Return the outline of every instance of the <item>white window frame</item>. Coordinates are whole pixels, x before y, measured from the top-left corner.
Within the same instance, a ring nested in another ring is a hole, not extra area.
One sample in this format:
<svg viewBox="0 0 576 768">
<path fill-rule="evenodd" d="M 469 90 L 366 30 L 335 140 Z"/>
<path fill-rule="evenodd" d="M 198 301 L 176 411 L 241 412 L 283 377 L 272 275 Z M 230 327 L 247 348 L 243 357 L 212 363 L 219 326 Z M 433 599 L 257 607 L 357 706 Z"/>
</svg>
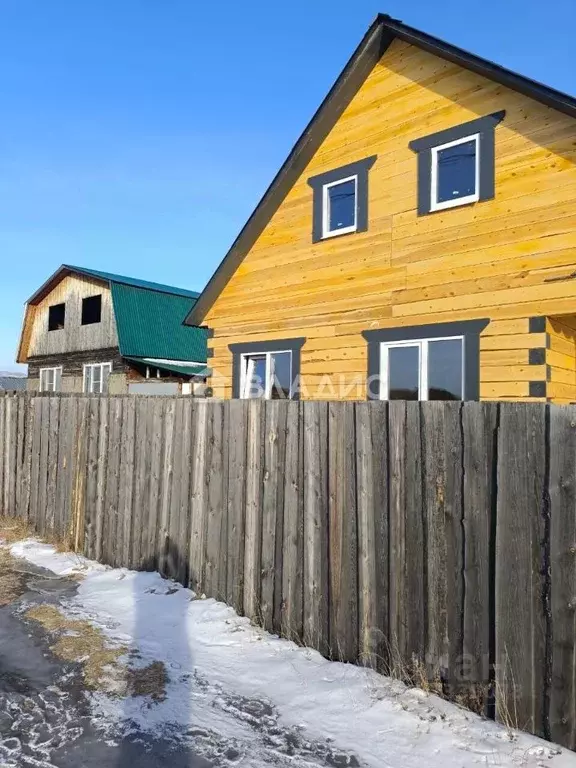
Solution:
<svg viewBox="0 0 576 768">
<path fill-rule="evenodd" d="M 56 388 L 56 383 L 57 379 L 56 375 L 58 371 L 60 374 L 60 384 L 61 382 L 63 366 L 57 366 L 53 367 L 48 367 L 40 368 L 39 373 L 39 392 L 57 392 L 61 390 Z M 47 374 L 48 373 L 52 373 L 53 375 L 52 387 L 48 387 L 44 388 L 42 385 L 43 374 Z"/>
<path fill-rule="evenodd" d="M 273 374 L 272 367 L 272 356 L 278 354 L 290 354 L 290 388 L 289 399 L 293 398 L 293 389 L 294 385 L 292 373 L 293 369 L 293 361 L 292 350 L 288 349 L 279 349 L 268 352 L 257 352 L 241 353 L 241 364 L 240 399 L 255 399 L 249 397 L 251 378 L 248 374 L 249 359 L 254 358 L 265 358 L 266 372 L 266 378 L 264 394 L 264 399 L 271 400 Z"/>
<path fill-rule="evenodd" d="M 480 134 L 474 134 L 431 148 L 431 211 L 437 211 L 468 204 L 479 201 L 480 189 Z M 438 155 L 442 151 L 470 141 L 475 141 L 475 190 L 473 194 L 438 203 Z"/>
<path fill-rule="evenodd" d="M 358 175 L 352 175 L 323 185 L 322 190 L 322 238 L 324 239 L 350 233 L 357 231 L 358 215 Z M 355 184 L 354 191 L 354 224 L 348 227 L 330 230 L 329 226 L 330 222 L 330 200 L 328 190 L 333 187 L 353 180 Z"/>
<path fill-rule="evenodd" d="M 380 349 L 380 400 L 389 400 L 389 352 L 390 348 L 407 347 L 418 347 L 419 353 L 418 401 L 427 401 L 429 396 L 428 379 L 428 354 L 430 342 L 459 340 L 461 342 L 462 356 L 461 378 L 462 388 L 462 400 L 465 400 L 465 335 L 434 337 L 418 339 L 388 342 L 381 342 Z"/>
<path fill-rule="evenodd" d="M 83 365 L 83 394 L 102 394 L 103 373 L 105 368 L 107 368 L 109 376 L 112 372 L 112 362 L 105 362 L 103 363 L 88 363 Z M 87 381 L 87 369 L 100 368 L 100 392 L 94 392 L 92 388 L 93 377 L 91 377 L 91 388 L 88 392 L 86 387 Z"/>
</svg>

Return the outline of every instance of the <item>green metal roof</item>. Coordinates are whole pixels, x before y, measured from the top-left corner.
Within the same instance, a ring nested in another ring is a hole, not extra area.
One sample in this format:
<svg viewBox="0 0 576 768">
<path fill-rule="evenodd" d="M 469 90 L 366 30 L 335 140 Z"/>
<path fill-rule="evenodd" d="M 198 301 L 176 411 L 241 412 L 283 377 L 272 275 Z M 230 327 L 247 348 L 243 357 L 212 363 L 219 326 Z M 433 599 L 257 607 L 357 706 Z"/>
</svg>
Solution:
<svg viewBox="0 0 576 768">
<path fill-rule="evenodd" d="M 148 365 L 152 367 L 170 371 L 185 375 L 205 377 L 209 376 L 211 372 L 204 364 L 196 365 L 178 365 L 171 363 L 160 363 L 156 360 L 148 358 L 129 357 L 125 358 L 144 365 Z"/>
<path fill-rule="evenodd" d="M 125 285 L 182 296 L 192 298 L 196 298 L 200 295 L 198 292 L 180 288 L 124 276 L 112 273 L 64 264 L 62 268 L 67 269 L 113 283 L 119 283 Z"/>
<path fill-rule="evenodd" d="M 194 298 L 144 287 L 119 282 L 111 279 L 110 284 L 119 341 L 120 352 L 123 357 L 144 357 L 205 362 L 207 358 L 207 329 L 183 325 L 183 321 L 195 302 Z"/>
</svg>

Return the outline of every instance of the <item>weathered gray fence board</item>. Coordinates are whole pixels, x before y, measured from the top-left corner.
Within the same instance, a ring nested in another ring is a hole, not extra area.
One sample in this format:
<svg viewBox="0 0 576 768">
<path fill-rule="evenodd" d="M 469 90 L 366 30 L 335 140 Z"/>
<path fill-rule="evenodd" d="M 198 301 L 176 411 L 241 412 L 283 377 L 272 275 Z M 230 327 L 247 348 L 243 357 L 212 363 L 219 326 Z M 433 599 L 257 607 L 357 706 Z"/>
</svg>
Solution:
<svg viewBox="0 0 576 768">
<path fill-rule="evenodd" d="M 493 587 L 490 563 L 493 556 L 491 549 L 495 519 L 496 491 L 495 461 L 498 414 L 497 403 L 478 403 L 468 402 L 463 404 L 462 415 L 463 448 L 464 556 L 464 594 L 462 684 L 468 683 L 475 688 L 476 696 L 485 699 L 490 678 L 491 648 L 491 596 Z"/>
<path fill-rule="evenodd" d="M 296 403 L 287 408 L 286 425 L 286 441 L 284 471 L 284 507 L 282 549 L 282 566 L 281 631 L 284 636 L 297 642 L 303 640 L 303 462 L 303 405 Z"/>
<path fill-rule="evenodd" d="M 227 533 L 227 571 L 226 576 L 227 586 L 226 591 L 228 603 L 241 613 L 243 609 L 243 592 L 245 517 L 245 490 L 246 468 L 247 426 L 247 401 L 235 400 L 229 402 L 229 433 L 227 515 L 228 520 Z"/>
<path fill-rule="evenodd" d="M 123 399 L 119 397 L 110 400 L 108 432 L 108 458 L 106 470 L 106 483 L 103 528 L 103 559 L 106 564 L 115 565 L 119 561 L 118 554 L 118 541 L 117 537 L 118 529 L 119 488 L 120 472 L 120 463 Z"/>
<path fill-rule="evenodd" d="M 315 648 L 325 655 L 330 654 L 329 633 L 328 503 L 328 404 L 324 402 L 304 403 L 304 531 L 303 606 L 303 636 L 305 644 Z"/>
<path fill-rule="evenodd" d="M 388 483 L 388 435 L 386 406 L 374 402 L 356 403 L 356 483 L 358 518 L 358 603 L 359 625 L 359 660 L 364 664 L 380 670 L 387 670 L 389 662 L 388 653 Z"/>
<path fill-rule="evenodd" d="M 535 404 L 375 402 L 211 402 L 180 398 L 22 394 L 0 396 L 0 504 L 4 513 L 27 518 L 42 532 L 64 538 L 68 546 L 110 564 L 160 570 L 206 595 L 223 599 L 264 626 L 330 655 L 408 677 L 425 675 L 461 701 L 485 702 L 494 665 L 498 717 L 576 748 L 576 409 Z"/>
<path fill-rule="evenodd" d="M 263 625 L 268 631 L 280 631 L 280 615 L 282 559 L 283 516 L 284 510 L 284 471 L 286 444 L 286 403 L 278 401 L 270 401 L 265 404 L 264 451 L 262 504 L 261 596 L 261 613 Z"/>
<path fill-rule="evenodd" d="M 247 442 L 245 536 L 244 567 L 244 614 L 254 620 L 258 620 L 260 616 L 260 587 L 261 583 L 260 572 L 261 567 L 262 485 L 263 458 L 262 451 L 264 428 L 265 404 L 261 401 L 251 400 L 248 406 L 248 423 Z"/>
<path fill-rule="evenodd" d="M 454 685 L 461 664 L 462 646 L 461 618 L 463 610 L 462 551 L 462 454 L 460 412 L 461 404 L 437 401 L 428 404 L 421 412 L 423 476 L 424 527 L 426 560 L 425 564 L 426 612 L 426 666 L 428 678 L 438 691 L 449 682 Z"/>
<path fill-rule="evenodd" d="M 192 483 L 191 514 L 189 558 L 189 572 L 190 586 L 195 592 L 202 594 L 204 587 L 204 572 L 206 528 L 206 490 L 207 432 L 207 421 L 209 404 L 202 402 L 194 403 L 193 421 L 195 452 L 193 460 Z"/>
<path fill-rule="evenodd" d="M 421 438 L 420 433 L 420 404 L 415 402 L 391 401 L 389 405 L 389 451 L 390 473 L 389 483 L 390 547 L 390 636 L 389 640 L 392 670 L 396 669 L 398 665 L 424 663 L 425 635 L 426 620 L 425 613 L 425 539 L 423 515 Z"/>
<path fill-rule="evenodd" d="M 48 449 L 50 433 L 50 401 L 48 397 L 40 397 L 41 421 L 39 426 L 40 434 L 40 447 L 38 477 L 38 525 L 41 533 L 46 533 L 47 529 L 46 524 L 48 464 Z"/>
<path fill-rule="evenodd" d="M 351 402 L 346 403 L 328 403 L 328 458 L 329 462 L 328 481 L 328 514 L 330 581 L 329 589 L 330 599 L 330 647 L 333 658 L 343 661 L 356 661 L 358 654 L 358 560 L 356 492 L 355 404 Z"/>
<path fill-rule="evenodd" d="M 225 598 L 226 573 L 225 563 L 221 562 L 222 547 L 226 529 L 227 520 L 226 516 L 225 487 L 224 477 L 227 472 L 227 443 L 224 439 L 224 403 L 220 402 L 210 408 L 207 424 L 207 440 L 206 473 L 207 480 L 206 495 L 207 504 L 206 519 L 205 592 L 221 600 Z"/>
<path fill-rule="evenodd" d="M 550 457 L 549 480 L 550 512 L 551 645 L 551 668 L 549 725 L 551 739 L 572 749 L 576 749 L 576 471 L 576 407 L 571 406 L 563 408 L 552 406 L 550 410 Z"/>
<path fill-rule="evenodd" d="M 194 403 L 190 400 L 182 399 L 182 418 L 180 430 L 181 441 L 178 459 L 178 472 L 180 491 L 180 499 L 178 508 L 174 510 L 175 521 L 171 526 L 171 535 L 178 544 L 178 557 L 177 570 L 175 578 L 182 583 L 187 583 L 188 577 L 189 545 L 190 533 L 189 529 L 190 511 L 190 497 L 191 475 L 193 457 L 192 448 L 192 407 Z"/>
<path fill-rule="evenodd" d="M 545 469 L 545 407 L 534 404 L 531 408 L 514 403 L 501 410 L 498 443 L 498 493 L 496 539 L 495 606 L 496 612 L 496 683 L 498 691 L 498 718 L 505 722 L 512 712 L 520 727 L 544 735 L 544 697 L 546 670 L 545 645 L 545 614 L 543 577 L 544 553 L 540 544 L 544 539 L 544 517 L 542 513 Z"/>
</svg>

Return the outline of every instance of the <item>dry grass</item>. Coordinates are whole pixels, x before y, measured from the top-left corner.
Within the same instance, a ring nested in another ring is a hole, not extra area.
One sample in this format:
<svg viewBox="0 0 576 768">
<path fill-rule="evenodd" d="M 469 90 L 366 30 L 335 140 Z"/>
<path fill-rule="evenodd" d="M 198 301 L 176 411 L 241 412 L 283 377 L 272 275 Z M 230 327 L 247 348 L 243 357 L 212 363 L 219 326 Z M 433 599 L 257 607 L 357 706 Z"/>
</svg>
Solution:
<svg viewBox="0 0 576 768">
<path fill-rule="evenodd" d="M 126 646 L 111 646 L 102 632 L 87 621 L 66 618 L 58 608 L 52 605 L 37 605 L 25 612 L 26 617 L 39 623 L 49 632 L 58 636 L 50 649 L 59 658 L 65 661 L 81 663 L 85 685 L 90 689 L 97 690 L 116 696 L 148 696 L 159 702 L 165 698 L 168 678 L 164 664 L 157 661 L 144 668 L 136 669 L 126 667 L 120 663 L 121 657 L 127 656 L 129 651 Z"/>
<path fill-rule="evenodd" d="M 86 621 L 66 618 L 54 605 L 37 605 L 26 611 L 25 616 L 39 623 L 48 631 L 59 635 L 50 650 L 60 659 L 71 662 L 77 662 L 82 664 L 84 681 L 87 687 L 112 693 L 123 687 L 123 671 L 118 665 L 119 658 L 127 654 L 127 647 L 110 647 L 101 631 Z"/>
<path fill-rule="evenodd" d="M 15 567 L 16 562 L 8 550 L 4 548 L 0 548 L 0 606 L 7 605 L 15 600 L 26 591 L 26 583 L 24 574 L 16 572 Z"/>
<path fill-rule="evenodd" d="M 165 699 L 166 695 L 166 687 L 168 680 L 165 665 L 159 661 L 155 661 L 146 667 L 137 669 L 130 669 L 126 670 L 126 676 L 127 694 L 133 696 L 148 696 L 157 701 L 161 701 Z"/>
<path fill-rule="evenodd" d="M 0 540 L 3 540 L 7 544 L 11 544 L 24 539 L 34 536 L 34 531 L 25 521 L 15 518 L 9 518 L 0 516 Z"/>
<path fill-rule="evenodd" d="M 63 537 L 52 534 L 44 534 L 40 537 L 39 535 L 29 523 L 20 519 L 0 516 L 0 543 L 11 544 L 29 538 L 39 538 L 55 547 L 56 551 L 61 552 L 69 552 L 73 549 L 71 541 L 68 535 Z"/>
</svg>

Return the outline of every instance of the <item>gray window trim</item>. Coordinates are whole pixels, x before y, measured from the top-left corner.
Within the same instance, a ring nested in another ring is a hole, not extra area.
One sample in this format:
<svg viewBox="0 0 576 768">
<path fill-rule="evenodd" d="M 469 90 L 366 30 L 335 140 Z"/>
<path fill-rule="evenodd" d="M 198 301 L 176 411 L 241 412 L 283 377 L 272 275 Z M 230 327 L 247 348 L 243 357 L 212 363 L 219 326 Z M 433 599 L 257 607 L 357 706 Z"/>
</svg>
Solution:
<svg viewBox="0 0 576 768">
<path fill-rule="evenodd" d="M 432 160 L 432 148 L 468 137 L 479 135 L 479 149 L 480 157 L 478 187 L 479 194 L 478 202 L 495 198 L 495 127 L 504 119 L 506 112 L 503 110 L 498 112 L 414 140 L 409 143 L 410 149 L 417 153 L 418 172 L 417 195 L 418 215 L 426 215 L 441 211 L 432 211 L 431 188 Z"/>
<path fill-rule="evenodd" d="M 230 344 L 229 348 L 233 355 L 232 378 L 232 397 L 237 400 L 240 396 L 241 374 L 241 357 L 245 354 L 254 354 L 277 351 L 279 350 L 292 352 L 292 382 L 298 382 L 300 377 L 301 357 L 301 350 L 306 340 L 305 336 L 297 338 L 281 339 L 270 341 Z M 293 391 L 292 400 L 299 400 L 299 386 L 296 386 Z"/>
<path fill-rule="evenodd" d="M 367 399 L 380 399 L 380 343 L 385 342 L 408 341 L 438 337 L 464 336 L 464 389 L 466 400 L 479 400 L 480 362 L 480 334 L 489 323 L 489 319 L 474 320 L 443 323 L 363 331 L 362 335 L 368 343 L 368 376 Z"/>
<path fill-rule="evenodd" d="M 368 230 L 368 173 L 378 157 L 374 155 L 309 178 L 307 182 L 313 191 L 313 221 L 312 242 L 316 243 L 328 238 L 323 238 L 323 189 L 325 185 L 353 176 L 357 177 L 356 196 L 356 229 L 352 232 L 344 233 L 340 236 Z"/>
</svg>

